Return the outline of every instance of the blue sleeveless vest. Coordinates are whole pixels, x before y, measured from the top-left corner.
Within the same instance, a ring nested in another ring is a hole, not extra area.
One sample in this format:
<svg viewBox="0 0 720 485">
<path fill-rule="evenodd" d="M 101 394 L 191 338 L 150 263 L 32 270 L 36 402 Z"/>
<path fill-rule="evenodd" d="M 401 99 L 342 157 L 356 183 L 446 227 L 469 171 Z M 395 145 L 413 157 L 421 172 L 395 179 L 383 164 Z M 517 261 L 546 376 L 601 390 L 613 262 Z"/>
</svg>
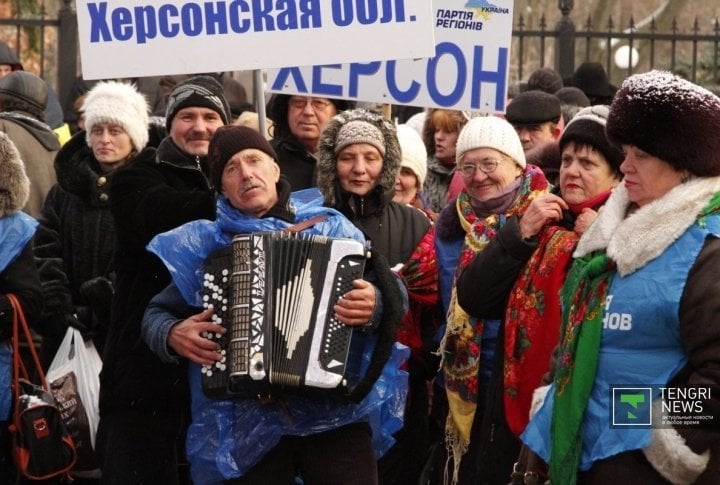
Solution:
<svg viewBox="0 0 720 485">
<path fill-rule="evenodd" d="M 583 448 L 579 470 L 588 470 L 594 462 L 622 452 L 643 448 L 650 444 L 651 428 L 611 428 L 611 386 L 624 385 L 631 387 L 653 387 L 653 400 L 659 396 L 658 386 L 665 386 L 688 362 L 681 340 L 679 318 L 679 304 L 690 269 L 699 255 L 707 236 L 720 234 L 720 216 L 707 217 L 702 228 L 697 222 L 659 256 L 638 270 L 624 277 L 615 274 L 610 286 L 606 303 L 597 373 L 583 421 L 582 432 Z M 543 405 L 528 425 L 521 438 L 529 447 L 549 463 L 551 447 L 550 435 L 554 390 L 553 384 Z"/>
</svg>

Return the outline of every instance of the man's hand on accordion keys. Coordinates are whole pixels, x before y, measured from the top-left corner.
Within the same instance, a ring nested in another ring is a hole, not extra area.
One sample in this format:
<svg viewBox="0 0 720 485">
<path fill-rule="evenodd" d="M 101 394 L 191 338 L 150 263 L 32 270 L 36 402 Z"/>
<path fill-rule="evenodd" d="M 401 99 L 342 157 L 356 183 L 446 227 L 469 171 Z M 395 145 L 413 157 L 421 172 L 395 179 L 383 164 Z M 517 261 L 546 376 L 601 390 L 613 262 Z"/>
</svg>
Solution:
<svg viewBox="0 0 720 485">
<path fill-rule="evenodd" d="M 348 292 L 341 298 L 337 302 L 333 309 L 336 317 L 339 321 L 347 325 L 354 326 L 359 326 L 366 325 L 370 320 L 376 305 L 377 294 L 374 286 L 366 280 L 359 279 L 353 281 L 353 289 Z"/>
<path fill-rule="evenodd" d="M 177 323 L 170 330 L 167 340 L 168 346 L 172 348 L 177 354 L 201 365 L 211 365 L 222 359 L 221 349 L 218 343 L 205 337 L 209 333 L 225 334 L 226 328 L 211 321 L 213 310 L 210 308 Z"/>
</svg>

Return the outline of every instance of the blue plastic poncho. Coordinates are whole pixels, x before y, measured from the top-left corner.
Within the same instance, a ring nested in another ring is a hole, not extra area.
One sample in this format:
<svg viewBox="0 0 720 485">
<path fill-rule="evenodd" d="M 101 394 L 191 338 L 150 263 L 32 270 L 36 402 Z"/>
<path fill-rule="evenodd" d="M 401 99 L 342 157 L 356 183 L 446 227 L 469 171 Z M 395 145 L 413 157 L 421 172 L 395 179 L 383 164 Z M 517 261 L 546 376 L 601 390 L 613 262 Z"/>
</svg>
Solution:
<svg viewBox="0 0 720 485">
<path fill-rule="evenodd" d="M 394 442 L 392 434 L 401 428 L 407 389 L 407 373 L 399 368 L 409 356 L 409 349 L 397 343 L 379 379 L 361 403 L 341 403 L 325 398 L 312 399 L 289 395 L 284 398 L 285 408 L 276 403 L 262 404 L 255 399 L 210 400 L 202 392 L 200 366 L 190 363 L 189 377 L 192 400 L 192 422 L 187 435 L 187 454 L 194 483 L 202 484 L 220 483 L 224 480 L 242 476 L 279 442 L 283 435 L 305 436 L 337 428 L 361 420 L 368 420 L 373 430 L 373 445 L 379 458 Z M 259 219 L 242 213 L 232 207 L 223 195 L 218 198 L 216 221 L 194 221 L 153 239 L 147 248 L 162 259 L 185 300 L 191 306 L 201 308 L 203 263 L 213 251 L 230 243 L 233 234 L 253 232 L 282 230 L 292 224 L 276 218 Z M 297 222 L 323 214 L 330 216 L 305 232 L 333 237 L 348 237 L 364 242 L 364 236 L 350 221 L 333 209 L 322 206 L 322 196 L 315 188 L 291 194 L 291 201 L 296 211 Z M 367 366 L 372 345 L 369 341 L 363 356 Z"/>
<path fill-rule="evenodd" d="M 34 235 L 38 223 L 34 218 L 20 212 L 0 218 L 0 274 L 19 255 Z M 12 398 L 11 387 L 11 378 L 12 350 L 9 342 L 0 342 L 0 421 L 4 421 L 9 419 Z"/>
</svg>

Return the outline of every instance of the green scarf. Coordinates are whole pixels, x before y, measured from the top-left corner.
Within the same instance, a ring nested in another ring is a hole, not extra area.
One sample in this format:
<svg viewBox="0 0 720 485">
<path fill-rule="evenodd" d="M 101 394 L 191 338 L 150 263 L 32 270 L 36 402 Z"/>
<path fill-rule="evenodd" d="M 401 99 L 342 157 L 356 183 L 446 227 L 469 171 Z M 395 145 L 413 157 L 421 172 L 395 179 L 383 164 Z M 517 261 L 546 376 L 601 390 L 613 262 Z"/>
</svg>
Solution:
<svg viewBox="0 0 720 485">
<path fill-rule="evenodd" d="M 598 251 L 575 260 L 571 268 L 561 292 L 561 300 L 563 304 L 560 350 L 555 378 L 555 398 L 551 424 L 552 447 L 550 469 L 551 484 L 575 485 L 582 449 L 581 427 L 585 410 L 594 381 L 598 360 L 606 295 L 616 266 L 603 251 Z"/>
</svg>

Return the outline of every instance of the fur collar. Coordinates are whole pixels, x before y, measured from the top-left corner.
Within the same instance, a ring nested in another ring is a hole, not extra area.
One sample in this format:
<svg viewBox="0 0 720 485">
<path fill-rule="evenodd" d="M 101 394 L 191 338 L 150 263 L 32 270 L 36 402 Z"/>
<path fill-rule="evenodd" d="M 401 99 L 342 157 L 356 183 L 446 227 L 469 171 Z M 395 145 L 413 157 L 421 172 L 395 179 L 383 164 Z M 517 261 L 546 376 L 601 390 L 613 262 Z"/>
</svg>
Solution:
<svg viewBox="0 0 720 485">
<path fill-rule="evenodd" d="M 691 226 L 714 194 L 720 190 L 720 177 L 711 177 L 694 178 L 675 187 L 662 197 L 640 208 L 630 215 L 626 215 L 630 204 L 625 184 L 621 183 L 613 192 L 596 220 L 588 229 L 579 241 L 574 257 L 580 257 L 597 250 L 606 250 L 607 255 L 617 263 L 618 273 L 622 276 L 629 274 L 644 266 L 661 254 Z"/>
<path fill-rule="evenodd" d="M 0 218 L 21 210 L 28 201 L 30 188 L 30 182 L 25 171 L 24 164 L 16 147 L 4 132 L 0 132 Z"/>
</svg>

